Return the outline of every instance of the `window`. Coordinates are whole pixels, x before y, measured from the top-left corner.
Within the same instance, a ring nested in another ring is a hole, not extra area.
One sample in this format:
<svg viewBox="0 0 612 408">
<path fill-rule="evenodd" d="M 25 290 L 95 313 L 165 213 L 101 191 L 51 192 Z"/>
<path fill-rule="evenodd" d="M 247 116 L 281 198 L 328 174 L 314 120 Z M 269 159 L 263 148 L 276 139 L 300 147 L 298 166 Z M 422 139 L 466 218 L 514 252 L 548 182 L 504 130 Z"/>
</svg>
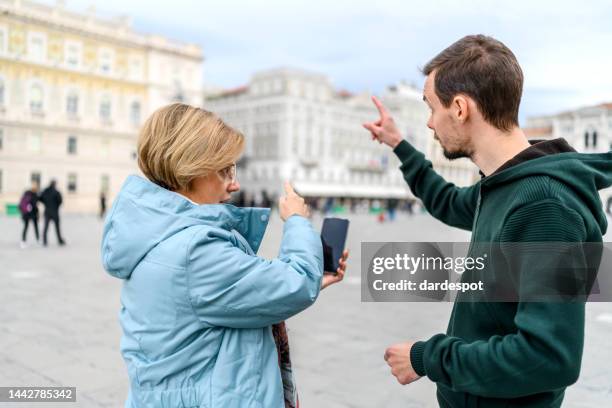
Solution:
<svg viewBox="0 0 612 408">
<path fill-rule="evenodd" d="M 71 155 L 76 155 L 77 151 L 77 140 L 76 136 L 69 136 L 67 142 L 67 153 Z"/>
<path fill-rule="evenodd" d="M 36 183 L 39 187 L 41 184 L 41 173 L 38 171 L 33 171 L 30 175 L 30 182 L 32 183 Z"/>
<path fill-rule="evenodd" d="M 66 101 L 66 111 L 69 116 L 74 117 L 78 115 L 79 96 L 78 95 L 75 91 L 71 91 L 67 96 Z"/>
<path fill-rule="evenodd" d="M 29 139 L 28 147 L 30 152 L 40 153 L 41 149 L 41 135 L 36 133 L 34 134 L 30 134 Z"/>
<path fill-rule="evenodd" d="M 100 191 L 103 192 L 107 193 L 109 191 L 110 181 L 109 175 L 105 174 L 101 175 L 101 186 Z"/>
<path fill-rule="evenodd" d="M 280 93 L 282 90 L 282 83 L 280 79 L 275 79 L 273 82 L 273 89 L 275 93 Z"/>
<path fill-rule="evenodd" d="M 184 102 L 185 99 L 181 82 L 177 79 L 175 79 L 174 82 L 174 93 L 173 100 L 176 102 Z"/>
<path fill-rule="evenodd" d="M 138 57 L 133 57 L 130 61 L 130 68 L 129 66 L 130 77 L 134 79 L 142 79 L 143 74 L 142 71 L 142 60 Z"/>
<path fill-rule="evenodd" d="M 35 32 L 30 32 L 28 35 L 28 54 L 29 58 L 35 61 L 39 62 L 43 62 L 46 58 L 46 38 L 44 34 Z"/>
<path fill-rule="evenodd" d="M 42 85 L 38 84 L 33 84 L 30 88 L 30 110 L 35 113 L 39 113 L 43 111 L 43 106 L 44 94 Z"/>
<path fill-rule="evenodd" d="M 5 86 L 4 81 L 1 77 L 0 80 L 0 107 L 4 106 L 5 104 Z"/>
<path fill-rule="evenodd" d="M 106 139 L 108 138 L 103 138 L 101 142 L 101 146 L 100 153 L 101 157 L 107 158 L 109 156 L 110 148 L 110 140 Z"/>
<path fill-rule="evenodd" d="M 66 65 L 72 68 L 78 68 L 81 66 L 82 56 L 82 46 L 80 42 L 74 41 L 67 41 L 65 44 L 65 61 Z"/>
<path fill-rule="evenodd" d="M 3 150 L 4 134 L 4 129 L 0 128 L 0 151 Z"/>
<path fill-rule="evenodd" d="M 75 193 L 77 190 L 77 177 L 76 173 L 70 173 L 68 174 L 67 183 L 67 191 L 70 193 Z"/>
<path fill-rule="evenodd" d="M 111 117 L 111 101 L 110 96 L 106 95 L 104 95 L 101 99 L 99 110 L 100 119 L 104 121 L 110 121 Z"/>
<path fill-rule="evenodd" d="M 594 148 L 597 147 L 597 142 L 598 136 L 597 131 L 593 131 L 592 134 L 592 144 Z"/>
<path fill-rule="evenodd" d="M 131 122 L 134 126 L 138 126 L 140 124 L 141 116 L 141 106 L 139 102 L 138 101 L 134 101 L 131 105 L 130 112 L 130 118 Z"/>
<path fill-rule="evenodd" d="M 109 74 L 112 72 L 113 66 L 114 55 L 112 49 L 103 48 L 100 50 L 99 63 L 100 71 L 105 74 Z"/>
<path fill-rule="evenodd" d="M 7 52 L 8 46 L 7 48 L 8 40 L 8 35 L 7 28 L 4 26 L 0 26 L 0 54 L 3 54 Z"/>
</svg>

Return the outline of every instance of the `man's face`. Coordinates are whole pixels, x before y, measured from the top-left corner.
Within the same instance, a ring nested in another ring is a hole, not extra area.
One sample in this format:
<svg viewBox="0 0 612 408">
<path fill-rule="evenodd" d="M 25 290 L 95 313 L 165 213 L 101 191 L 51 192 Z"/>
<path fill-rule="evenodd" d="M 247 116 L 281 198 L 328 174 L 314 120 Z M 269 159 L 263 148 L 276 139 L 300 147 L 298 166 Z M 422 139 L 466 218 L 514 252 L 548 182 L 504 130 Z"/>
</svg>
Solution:
<svg viewBox="0 0 612 408">
<path fill-rule="evenodd" d="M 428 127 L 434 131 L 434 138 L 440 143 L 445 157 L 450 160 L 466 157 L 470 157 L 472 153 L 469 136 L 464 134 L 464 125 L 458 122 L 454 115 L 453 103 L 448 107 L 443 106 L 435 91 L 434 85 L 435 77 L 435 70 L 431 74 L 426 77 L 423 94 L 423 98 L 430 110 L 430 115 L 427 124 Z"/>
</svg>

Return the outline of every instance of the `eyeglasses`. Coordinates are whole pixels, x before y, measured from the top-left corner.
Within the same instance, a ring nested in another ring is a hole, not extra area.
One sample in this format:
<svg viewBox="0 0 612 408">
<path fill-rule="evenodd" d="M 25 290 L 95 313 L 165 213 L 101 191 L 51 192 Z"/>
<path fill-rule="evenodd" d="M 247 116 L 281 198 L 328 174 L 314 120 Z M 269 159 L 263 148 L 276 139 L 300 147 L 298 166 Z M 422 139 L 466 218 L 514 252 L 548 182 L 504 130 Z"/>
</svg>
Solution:
<svg viewBox="0 0 612 408">
<path fill-rule="evenodd" d="M 225 168 L 220 171 L 220 173 L 224 178 L 226 180 L 233 184 L 237 182 L 237 168 L 235 163 Z"/>
</svg>

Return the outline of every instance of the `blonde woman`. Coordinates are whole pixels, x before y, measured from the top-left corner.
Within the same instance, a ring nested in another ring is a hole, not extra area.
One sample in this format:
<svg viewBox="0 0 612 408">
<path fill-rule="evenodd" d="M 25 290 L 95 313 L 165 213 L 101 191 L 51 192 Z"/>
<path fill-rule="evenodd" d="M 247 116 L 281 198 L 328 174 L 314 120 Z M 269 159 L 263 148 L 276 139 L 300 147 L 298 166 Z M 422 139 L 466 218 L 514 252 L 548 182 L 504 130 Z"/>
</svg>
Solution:
<svg viewBox="0 0 612 408">
<path fill-rule="evenodd" d="M 348 252 L 343 253 L 337 275 L 323 274 L 322 242 L 308 220 L 308 208 L 287 183 L 286 196 L 279 199 L 280 217 L 285 221 L 279 257 L 271 261 L 256 256 L 270 215 L 269 208 L 239 208 L 226 204 L 231 192 L 239 190 L 235 164 L 243 149 L 244 137 L 210 112 L 183 104 L 173 104 L 157 110 L 144 124 L 138 142 L 138 164 L 145 177 L 129 176 L 106 219 L 102 245 L 102 261 L 108 273 L 123 280 L 120 317 L 123 332 L 121 351 L 128 369 L 131 387 L 125 407 L 293 407 L 298 405 L 288 352 L 288 345 L 283 321 L 312 305 L 322 288 L 343 279 Z"/>
</svg>

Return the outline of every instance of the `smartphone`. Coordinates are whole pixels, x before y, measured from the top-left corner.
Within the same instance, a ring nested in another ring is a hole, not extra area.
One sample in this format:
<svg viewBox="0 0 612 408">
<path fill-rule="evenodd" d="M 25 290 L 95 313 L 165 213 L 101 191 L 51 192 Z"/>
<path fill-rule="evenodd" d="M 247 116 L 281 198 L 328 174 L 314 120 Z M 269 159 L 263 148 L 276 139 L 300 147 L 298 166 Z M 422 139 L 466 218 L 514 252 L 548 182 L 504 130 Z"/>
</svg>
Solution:
<svg viewBox="0 0 612 408">
<path fill-rule="evenodd" d="M 324 271 L 336 273 L 339 266 L 339 260 L 345 247 L 348 230 L 349 222 L 347 219 L 335 218 L 325 218 L 323 222 L 321 233 L 321 238 L 323 246 L 324 262 Z"/>
</svg>

